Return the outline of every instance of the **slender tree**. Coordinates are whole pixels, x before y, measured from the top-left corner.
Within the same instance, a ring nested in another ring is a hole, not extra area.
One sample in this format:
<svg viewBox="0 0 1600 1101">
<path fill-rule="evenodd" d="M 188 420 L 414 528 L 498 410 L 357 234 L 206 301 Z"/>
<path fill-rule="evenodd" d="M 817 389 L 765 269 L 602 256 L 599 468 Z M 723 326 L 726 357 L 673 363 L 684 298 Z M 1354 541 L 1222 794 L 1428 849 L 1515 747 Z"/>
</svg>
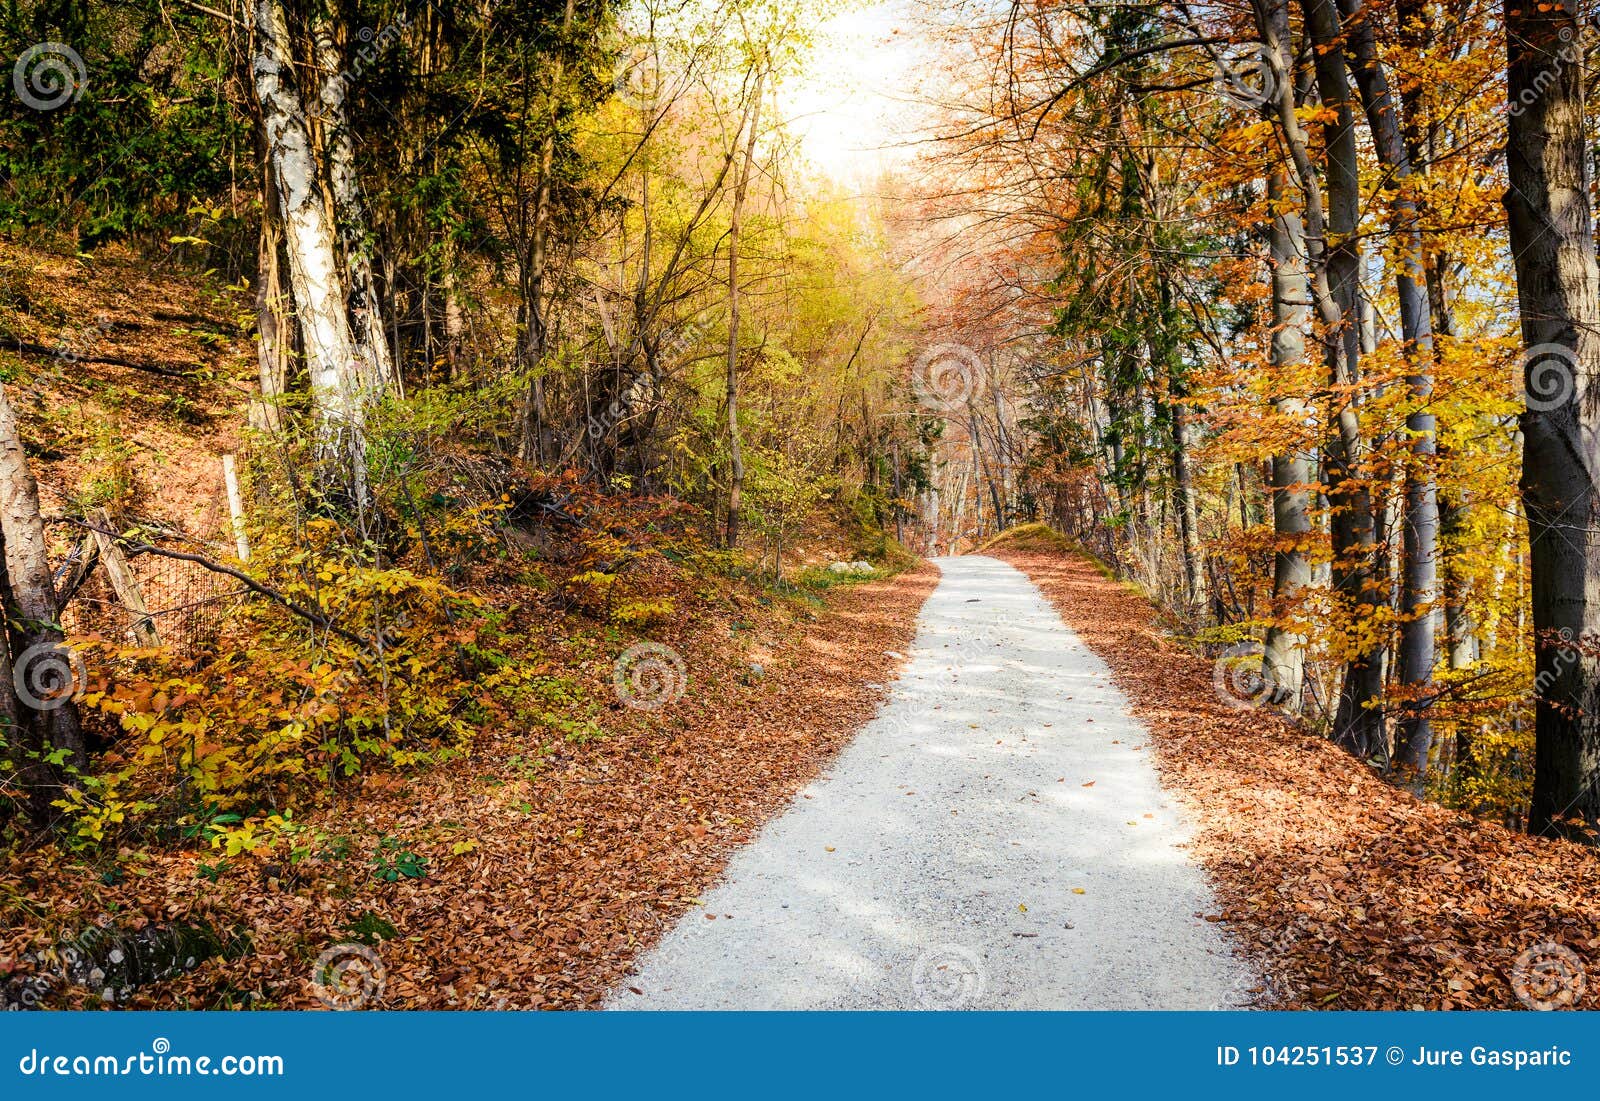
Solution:
<svg viewBox="0 0 1600 1101">
<path fill-rule="evenodd" d="M 1273 454 L 1271 461 L 1272 506 L 1275 540 L 1272 587 L 1273 617 L 1264 641 L 1263 676 L 1273 702 L 1297 711 L 1304 686 L 1305 636 L 1291 624 L 1300 600 L 1313 579 L 1306 548 L 1312 529 L 1310 510 L 1311 457 L 1296 448 Z M 1310 311 L 1303 224 L 1289 189 L 1286 170 L 1276 165 L 1267 174 L 1267 199 L 1270 210 L 1269 261 L 1272 292 L 1272 328 L 1268 361 L 1273 368 L 1287 374 L 1303 363 L 1306 351 L 1305 329 Z M 1313 409 L 1287 385 L 1273 401 L 1277 415 L 1298 426 L 1312 422 Z M 1280 6 L 1276 11 L 1286 19 L 1286 11 Z"/>
<path fill-rule="evenodd" d="M 1370 10 L 1359 0 L 1340 0 L 1353 74 L 1368 122 L 1378 160 L 1395 192 L 1390 202 L 1390 225 L 1396 246 L 1395 277 L 1411 407 L 1406 420 L 1411 452 L 1406 466 L 1399 680 L 1414 697 L 1404 709 L 1398 728 L 1393 763 L 1416 774 L 1427 771 L 1432 733 L 1426 710 L 1436 658 L 1434 605 L 1437 599 L 1438 500 L 1433 468 L 1436 456 L 1436 422 L 1430 403 L 1433 390 L 1434 333 L 1424 265 L 1424 247 L 1417 202 L 1411 191 L 1416 173 L 1402 133 L 1401 103 L 1392 91 L 1386 67 L 1379 57 Z"/>
<path fill-rule="evenodd" d="M 1326 219 L 1307 233 L 1321 242 L 1311 255 L 1321 270 L 1314 284 L 1324 331 L 1324 356 L 1333 390 L 1330 414 L 1335 426 L 1324 452 L 1324 470 L 1332 516 L 1334 586 L 1357 622 L 1354 650 L 1346 662 L 1334 724 L 1334 739 L 1359 756 L 1368 757 L 1387 751 L 1382 711 L 1383 669 L 1378 645 L 1358 623 L 1371 620 L 1384 597 L 1372 573 L 1377 553 L 1375 518 L 1371 495 L 1360 467 L 1366 449 L 1355 398 L 1362 368 L 1359 218 L 1361 200 L 1358 144 L 1338 13 L 1332 0 L 1302 0 L 1308 34 L 1312 47 L 1314 76 L 1322 106 L 1333 115 L 1325 130 L 1325 169 L 1328 200 Z M 1301 180 L 1307 197 L 1320 185 L 1313 175 Z M 1285 73 L 1283 96 L 1289 96 L 1293 77 Z"/>
<path fill-rule="evenodd" d="M 733 194 L 729 233 L 728 300 L 728 334 L 726 358 L 725 398 L 729 447 L 729 490 L 724 543 L 731 549 L 738 544 L 741 498 L 744 486 L 745 470 L 740 429 L 738 420 L 740 316 L 739 257 L 744 208 L 755 161 L 755 152 L 761 113 L 761 101 L 767 73 L 765 60 L 757 63 L 742 166 Z"/>
</svg>

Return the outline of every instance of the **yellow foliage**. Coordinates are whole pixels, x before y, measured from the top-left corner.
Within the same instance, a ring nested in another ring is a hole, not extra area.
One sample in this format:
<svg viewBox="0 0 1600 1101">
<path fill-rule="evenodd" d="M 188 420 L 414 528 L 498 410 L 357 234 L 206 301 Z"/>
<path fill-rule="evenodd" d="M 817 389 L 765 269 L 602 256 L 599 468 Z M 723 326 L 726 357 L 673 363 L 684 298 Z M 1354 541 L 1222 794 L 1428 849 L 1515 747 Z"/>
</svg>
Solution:
<svg viewBox="0 0 1600 1101">
<path fill-rule="evenodd" d="M 484 619 L 479 601 L 404 569 L 383 570 L 301 555 L 284 593 L 365 637 L 364 644 L 285 618 L 274 605 L 253 605 L 242 614 L 252 632 L 247 645 L 229 649 L 201 672 L 185 673 L 179 659 L 162 651 L 124 650 L 101 642 L 86 645 L 103 673 L 82 704 L 116 718 L 127 737 L 61 800 L 83 841 L 103 841 L 112 830 L 160 809 L 183 825 L 200 827 L 229 857 L 274 845 L 279 829 L 271 808 L 287 805 L 309 789 L 331 786 L 375 760 L 406 768 L 461 749 L 472 729 L 458 705 L 472 690 L 463 659 Z"/>
</svg>

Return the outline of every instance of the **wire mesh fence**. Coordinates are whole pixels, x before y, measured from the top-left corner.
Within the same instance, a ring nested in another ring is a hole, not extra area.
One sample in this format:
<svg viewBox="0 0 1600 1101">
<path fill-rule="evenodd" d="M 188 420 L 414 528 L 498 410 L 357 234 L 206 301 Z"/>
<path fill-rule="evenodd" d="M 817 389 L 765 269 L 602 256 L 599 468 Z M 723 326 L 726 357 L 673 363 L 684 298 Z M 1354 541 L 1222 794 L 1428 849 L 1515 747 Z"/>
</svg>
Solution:
<svg viewBox="0 0 1600 1101">
<path fill-rule="evenodd" d="M 237 581 L 197 563 L 148 553 L 129 555 L 126 566 L 144 610 L 141 615 L 117 592 L 106 564 L 86 542 L 58 570 L 58 586 L 88 559 L 93 564 L 63 609 L 63 626 L 69 635 L 94 636 L 129 646 L 146 645 L 152 639 L 176 653 L 194 658 L 214 651 L 232 614 L 248 594 Z M 161 528 L 140 527 L 140 539 L 150 545 L 226 561 L 235 551 L 230 541 L 196 539 Z"/>
</svg>

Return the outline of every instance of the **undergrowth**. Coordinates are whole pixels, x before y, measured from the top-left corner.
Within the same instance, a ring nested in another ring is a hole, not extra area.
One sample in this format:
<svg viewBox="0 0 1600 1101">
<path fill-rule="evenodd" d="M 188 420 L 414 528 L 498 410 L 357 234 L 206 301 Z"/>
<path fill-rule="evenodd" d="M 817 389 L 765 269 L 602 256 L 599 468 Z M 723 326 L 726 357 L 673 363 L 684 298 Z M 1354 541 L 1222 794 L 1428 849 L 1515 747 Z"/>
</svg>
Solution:
<svg viewBox="0 0 1600 1101">
<path fill-rule="evenodd" d="M 246 465 L 250 578 L 262 588 L 237 606 L 212 651 L 194 657 L 169 648 L 137 649 L 95 637 L 72 640 L 87 677 L 79 707 L 100 727 L 102 746 L 86 768 L 75 769 L 58 807 L 65 818 L 57 838 L 82 854 L 145 845 L 196 845 L 213 853 L 210 873 L 221 876 L 235 858 L 279 851 L 308 860 L 343 843 L 307 833 L 303 815 L 375 770 L 414 775 L 473 750 L 476 732 L 492 725 L 525 731 L 533 770 L 557 746 L 605 737 L 612 659 L 631 643 L 717 615 L 742 616 L 741 607 L 787 602 L 807 615 L 834 586 L 880 579 L 913 560 L 903 551 L 869 573 L 841 575 L 814 568 L 774 581 L 760 563 L 707 544 L 700 512 L 674 500 L 602 494 L 573 476 L 539 473 L 509 462 L 472 438 L 493 428 L 479 401 L 429 391 L 411 403 L 391 402 L 371 420 L 366 473 L 372 500 L 359 514 L 319 490 L 307 441 L 262 435 L 252 443 Z M 118 504 L 123 491 L 107 486 L 71 502 L 78 511 Z"/>
</svg>

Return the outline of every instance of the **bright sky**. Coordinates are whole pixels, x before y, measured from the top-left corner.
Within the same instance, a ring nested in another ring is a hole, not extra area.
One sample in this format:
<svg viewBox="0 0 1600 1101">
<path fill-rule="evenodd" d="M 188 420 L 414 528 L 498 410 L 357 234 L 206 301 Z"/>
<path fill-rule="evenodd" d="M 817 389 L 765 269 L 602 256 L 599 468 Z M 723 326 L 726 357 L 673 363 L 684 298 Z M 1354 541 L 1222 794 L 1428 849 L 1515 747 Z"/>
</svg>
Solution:
<svg viewBox="0 0 1600 1101">
<path fill-rule="evenodd" d="M 915 137 L 920 125 L 919 85 L 930 71 L 929 50 L 919 40 L 905 0 L 870 0 L 831 18 L 816 28 L 816 44 L 806 62 L 805 71 L 785 79 L 780 101 L 789 117 L 789 128 L 799 136 L 803 153 L 819 171 L 846 185 L 866 186 L 885 170 L 904 164 L 916 152 L 902 143 Z"/>
</svg>

